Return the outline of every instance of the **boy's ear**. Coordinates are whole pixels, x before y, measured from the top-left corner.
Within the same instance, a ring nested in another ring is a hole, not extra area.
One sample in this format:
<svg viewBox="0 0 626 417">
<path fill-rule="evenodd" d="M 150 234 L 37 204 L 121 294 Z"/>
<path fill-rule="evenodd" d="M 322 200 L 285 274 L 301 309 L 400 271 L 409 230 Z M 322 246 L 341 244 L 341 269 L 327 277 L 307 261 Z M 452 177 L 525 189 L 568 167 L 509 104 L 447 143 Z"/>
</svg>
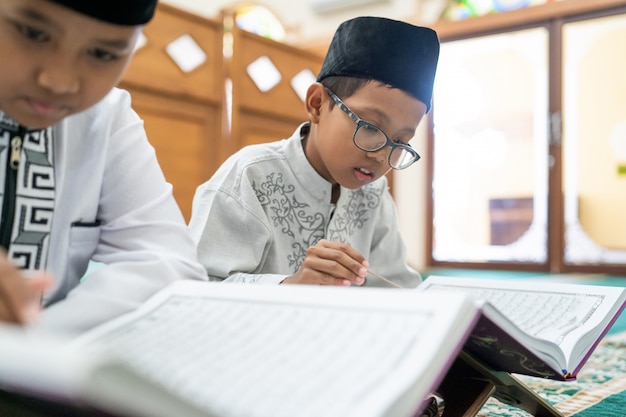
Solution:
<svg viewBox="0 0 626 417">
<path fill-rule="evenodd" d="M 322 104 L 325 91 L 324 92 L 324 87 L 320 82 L 315 82 L 309 86 L 306 94 L 305 103 L 305 108 L 311 122 L 314 123 L 318 123 L 321 111 Z"/>
</svg>

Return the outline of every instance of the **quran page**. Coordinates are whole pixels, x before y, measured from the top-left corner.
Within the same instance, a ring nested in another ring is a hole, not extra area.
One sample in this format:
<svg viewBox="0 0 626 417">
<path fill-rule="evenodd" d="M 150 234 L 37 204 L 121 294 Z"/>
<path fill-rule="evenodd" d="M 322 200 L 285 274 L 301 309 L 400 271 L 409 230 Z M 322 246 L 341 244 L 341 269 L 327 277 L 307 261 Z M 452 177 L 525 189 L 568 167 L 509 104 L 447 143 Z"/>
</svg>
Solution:
<svg viewBox="0 0 626 417">
<path fill-rule="evenodd" d="M 154 297 L 136 311 L 90 332 L 67 346 L 69 356 L 104 352 L 119 361 L 133 374 L 210 416 L 223 417 L 333 417 L 413 416 L 419 410 L 424 399 L 436 389 L 460 350 L 478 316 L 478 310 L 469 298 L 459 295 L 426 296 L 412 290 L 291 286 L 253 286 L 188 281 L 176 283 Z M 101 384 L 98 392 L 107 399 L 99 403 L 115 406 L 117 402 L 136 403 L 138 410 L 145 401 L 140 390 L 123 398 L 110 395 L 110 387 Z M 96 380 L 97 369 L 85 373 L 85 385 Z M 160 416 L 153 411 L 139 415 Z"/>
<path fill-rule="evenodd" d="M 500 280 L 431 276 L 418 290 L 460 291 L 476 299 L 485 301 L 495 308 L 491 319 L 497 321 L 510 335 L 520 339 L 525 346 L 540 356 L 542 360 L 551 362 L 552 368 L 558 372 L 575 375 L 582 366 L 591 352 L 624 308 L 626 289 L 613 287 L 543 282 L 532 280 Z M 525 369 L 531 374 L 537 372 L 542 376 L 548 376 L 535 369 Z M 521 360 L 526 360 L 528 352 L 518 352 Z M 534 367 L 540 365 L 529 360 L 527 364 Z M 483 337 L 481 343 L 485 344 L 487 339 Z M 507 350 L 512 347 L 506 344 Z"/>
</svg>

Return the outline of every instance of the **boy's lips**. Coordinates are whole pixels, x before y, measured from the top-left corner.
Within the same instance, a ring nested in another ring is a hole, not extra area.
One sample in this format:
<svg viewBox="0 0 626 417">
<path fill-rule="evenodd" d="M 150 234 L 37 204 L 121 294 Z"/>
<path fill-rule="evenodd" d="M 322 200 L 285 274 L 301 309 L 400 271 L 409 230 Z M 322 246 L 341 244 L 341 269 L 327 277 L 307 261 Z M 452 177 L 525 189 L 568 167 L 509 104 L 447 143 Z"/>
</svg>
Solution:
<svg viewBox="0 0 626 417">
<path fill-rule="evenodd" d="M 354 170 L 356 178 L 360 181 L 364 182 L 368 182 L 372 180 L 373 177 L 374 179 L 374 171 L 369 170 L 365 168 L 355 168 Z"/>
<path fill-rule="evenodd" d="M 39 116 L 45 117 L 49 117 L 61 114 L 65 111 L 65 105 L 55 103 L 40 101 L 36 99 L 27 99 L 28 104 L 35 114 Z"/>
</svg>

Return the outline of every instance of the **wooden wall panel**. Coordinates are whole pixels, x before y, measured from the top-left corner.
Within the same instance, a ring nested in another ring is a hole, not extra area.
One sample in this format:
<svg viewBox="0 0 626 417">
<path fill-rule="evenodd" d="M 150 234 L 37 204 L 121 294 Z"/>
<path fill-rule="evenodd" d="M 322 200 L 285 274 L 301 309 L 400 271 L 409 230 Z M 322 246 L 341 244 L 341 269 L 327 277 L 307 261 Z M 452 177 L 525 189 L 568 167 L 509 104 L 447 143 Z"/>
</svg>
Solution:
<svg viewBox="0 0 626 417">
<path fill-rule="evenodd" d="M 187 221 L 191 215 L 191 206 L 196 187 L 209 178 L 221 163 L 220 157 L 222 114 L 224 91 L 224 80 L 222 46 L 223 31 L 221 25 L 161 3 L 154 18 L 145 28 L 146 44 L 138 50 L 120 85 L 132 93 L 133 107 L 144 120 L 148 139 L 155 148 L 157 157 L 167 179 L 173 186 L 173 193 Z M 191 71 L 185 73 L 166 52 L 166 46 L 183 35 L 190 35 L 207 56 L 206 61 Z"/>
<path fill-rule="evenodd" d="M 211 101 L 216 104 L 221 103 L 223 94 L 223 67 L 222 44 L 223 33 L 222 26 L 216 22 L 212 21 L 164 4 L 160 3 L 154 18 L 144 29 L 144 34 L 147 39 L 147 43 L 137 51 L 123 79 L 125 85 L 143 89 L 153 90 L 161 94 L 167 94 L 186 97 L 193 100 Z M 202 65 L 187 73 L 183 72 L 166 51 L 167 45 L 184 35 L 190 35 L 208 57 Z"/>
<path fill-rule="evenodd" d="M 217 167 L 218 161 L 218 155 L 213 138 L 207 138 L 207 133 L 220 123 L 218 111 L 207 111 L 207 107 L 195 104 L 188 101 L 172 98 L 162 98 L 136 90 L 133 94 L 133 106 L 144 120 L 147 134 L 151 143 L 155 148 L 158 159 L 166 178 L 173 186 L 173 193 L 187 221 L 190 217 L 192 200 L 197 186 L 208 179 Z"/>
<path fill-rule="evenodd" d="M 309 70 L 315 77 L 321 67 L 323 57 L 301 49 L 264 38 L 235 28 L 233 32 L 233 55 L 227 66 L 227 75 L 232 79 L 232 125 L 229 146 L 224 150 L 229 154 L 248 144 L 272 141 L 288 137 L 299 124 L 307 120 L 304 104 L 291 85 L 292 78 L 304 70 Z M 265 93 L 259 89 L 247 72 L 248 66 L 262 56 L 268 57 L 281 74 L 281 82 Z"/>
<path fill-rule="evenodd" d="M 241 140 L 242 146 L 253 144 L 263 143 L 288 138 L 295 130 L 300 123 L 305 121 L 305 118 L 295 119 L 270 118 L 264 115 L 251 112 L 247 113 L 245 112 L 240 115 L 245 121 L 239 127 L 238 135 Z"/>
<path fill-rule="evenodd" d="M 292 46 L 273 41 L 236 28 L 232 31 L 234 54 L 226 63 L 223 56 L 224 31 L 222 25 L 167 5 L 159 4 L 154 20 L 145 27 L 146 44 L 138 50 L 120 85 L 131 92 L 135 109 L 144 120 L 148 137 L 154 148 L 167 180 L 174 186 L 174 195 L 186 219 L 190 219 L 193 196 L 198 185 L 207 180 L 225 159 L 243 146 L 287 138 L 300 123 L 307 120 L 304 104 L 291 85 L 292 78 L 303 70 L 308 69 L 314 78 L 321 66 L 323 57 Z M 185 35 L 189 35 L 207 56 L 206 62 L 189 72 L 184 72 L 166 52 L 167 45 Z M 269 91 L 261 92 L 247 72 L 248 65 L 261 56 L 267 56 L 281 73 L 281 82 Z M 226 100 L 225 85 L 228 77 L 232 82 L 231 100 Z M 229 129 L 224 117 L 229 111 L 232 116 Z"/>
</svg>

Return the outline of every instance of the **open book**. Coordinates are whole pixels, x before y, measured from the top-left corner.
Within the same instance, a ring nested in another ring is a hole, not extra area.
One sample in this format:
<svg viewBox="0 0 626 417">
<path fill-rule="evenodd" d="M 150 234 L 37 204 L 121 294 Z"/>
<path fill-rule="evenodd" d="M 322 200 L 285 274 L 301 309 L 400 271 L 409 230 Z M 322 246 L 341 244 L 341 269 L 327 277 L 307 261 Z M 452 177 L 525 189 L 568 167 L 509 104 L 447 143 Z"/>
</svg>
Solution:
<svg viewBox="0 0 626 417">
<path fill-rule="evenodd" d="M 0 330 L 0 400 L 17 407 L 24 404 L 40 405 L 43 410 L 60 409 L 58 415 L 92 415 L 157 417 L 162 416 L 267 417 L 344 417 L 415 416 L 425 400 L 437 388 L 457 356 L 480 315 L 479 309 L 468 296 L 450 294 L 432 295 L 409 290 L 291 286 L 253 286 L 186 281 L 176 283 L 159 293 L 137 310 L 95 329 L 76 340 L 47 340 L 40 335 L 12 328 Z"/>
<path fill-rule="evenodd" d="M 626 306 L 626 288 L 617 287 L 541 282 L 530 280 L 501 280 L 431 276 L 417 288 L 419 292 L 444 291 L 448 293 L 460 291 L 471 296 L 480 303 L 483 313 L 463 349 L 495 371 L 502 371 L 560 380 L 574 379 L 597 345 Z"/>
</svg>

